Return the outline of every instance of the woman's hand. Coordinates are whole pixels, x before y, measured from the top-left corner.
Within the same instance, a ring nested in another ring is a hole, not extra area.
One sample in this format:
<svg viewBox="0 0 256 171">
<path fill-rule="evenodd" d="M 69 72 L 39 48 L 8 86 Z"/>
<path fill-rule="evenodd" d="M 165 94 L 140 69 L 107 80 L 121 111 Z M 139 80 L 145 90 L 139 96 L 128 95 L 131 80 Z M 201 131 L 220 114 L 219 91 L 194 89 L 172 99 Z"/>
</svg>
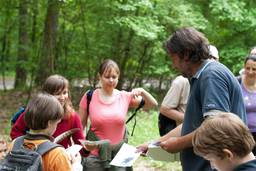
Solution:
<svg viewBox="0 0 256 171">
<path fill-rule="evenodd" d="M 140 145 L 136 147 L 137 149 L 136 153 L 137 152 L 141 152 L 142 157 L 143 156 L 146 156 L 147 150 L 148 152 L 148 147 L 149 143 L 147 142 L 145 143 Z"/>
<path fill-rule="evenodd" d="M 133 88 L 131 92 L 133 96 L 133 97 L 138 98 L 136 97 L 143 96 L 143 92 L 146 91 L 142 88 L 134 88 L 134 90 Z"/>
<path fill-rule="evenodd" d="M 152 108 L 152 107 L 156 107 L 158 104 L 155 98 L 148 92 L 145 89 L 141 88 L 133 88 L 131 92 L 134 98 L 133 101 L 132 106 L 138 107 L 137 106 L 140 104 L 141 100 L 141 96 L 144 100 L 145 102 L 145 106 L 144 104 L 143 109 L 147 111 L 148 110 Z"/>
</svg>

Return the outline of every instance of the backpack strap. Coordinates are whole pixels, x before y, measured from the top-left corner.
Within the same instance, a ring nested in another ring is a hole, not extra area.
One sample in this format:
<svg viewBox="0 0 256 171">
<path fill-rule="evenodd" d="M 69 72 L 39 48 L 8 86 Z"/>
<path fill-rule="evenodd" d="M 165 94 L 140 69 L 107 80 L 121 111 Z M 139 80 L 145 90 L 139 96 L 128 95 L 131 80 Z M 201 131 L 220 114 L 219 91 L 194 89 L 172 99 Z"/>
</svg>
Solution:
<svg viewBox="0 0 256 171">
<path fill-rule="evenodd" d="M 135 119 L 132 131 L 131 135 L 132 137 L 135 129 L 136 123 L 136 117 L 137 111 L 145 105 L 145 100 L 142 98 L 140 103 L 138 107 L 135 109 L 134 113 L 130 116 L 126 122 L 126 124 L 130 122 L 133 118 L 134 116 Z"/>
<path fill-rule="evenodd" d="M 133 116 L 134 118 L 137 113 L 137 111 L 143 107 L 145 103 L 144 99 L 142 98 L 140 103 L 138 107 L 135 109 L 134 113 L 130 116 L 126 122 L 126 124 L 130 122 L 131 120 L 132 118 L 133 120 Z"/>
<path fill-rule="evenodd" d="M 38 147 L 36 151 L 42 156 L 47 152 L 57 147 L 61 147 L 61 145 L 53 143 L 54 142 L 47 141 L 45 142 L 44 142 L 38 146 Z"/>
<path fill-rule="evenodd" d="M 91 89 L 86 92 L 87 104 L 87 115 L 89 115 L 89 107 L 92 97 L 94 91 L 95 90 Z"/>
<path fill-rule="evenodd" d="M 21 136 L 15 139 L 15 142 L 14 142 L 12 150 L 16 150 L 20 149 L 23 144 L 25 136 L 24 134 L 23 136 Z"/>
<path fill-rule="evenodd" d="M 57 147 L 61 147 L 61 145 L 53 143 L 54 142 L 46 141 L 39 145 L 36 151 L 42 156 L 43 155 L 47 152 Z M 22 135 L 24 136 L 21 136 L 15 139 L 15 140 L 12 150 L 16 150 L 20 149 L 24 142 L 25 136 L 27 135 Z"/>
</svg>

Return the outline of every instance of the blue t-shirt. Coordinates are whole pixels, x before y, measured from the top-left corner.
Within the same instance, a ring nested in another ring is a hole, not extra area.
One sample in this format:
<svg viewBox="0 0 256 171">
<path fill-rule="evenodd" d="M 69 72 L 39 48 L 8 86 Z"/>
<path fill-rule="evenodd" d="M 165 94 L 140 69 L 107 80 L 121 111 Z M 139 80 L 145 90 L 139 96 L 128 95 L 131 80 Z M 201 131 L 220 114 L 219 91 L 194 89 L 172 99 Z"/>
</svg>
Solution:
<svg viewBox="0 0 256 171">
<path fill-rule="evenodd" d="M 251 161 L 244 163 L 238 166 L 233 170 L 235 171 L 256 171 L 256 160 L 251 160 Z"/>
<path fill-rule="evenodd" d="M 226 112 L 231 112 L 238 115 L 246 124 L 246 116 L 244 104 L 241 89 L 239 84 L 237 80 L 234 76 L 229 69 L 222 64 L 218 62 L 211 60 L 207 60 L 203 62 L 200 68 L 197 72 L 191 79 L 191 85 L 190 94 L 186 110 L 181 134 L 184 135 L 188 134 L 192 132 L 199 127 L 205 118 L 204 114 L 209 111 L 214 110 L 218 110 Z M 212 170 L 209 162 L 198 156 L 193 152 L 193 148 L 184 149 L 181 153 L 181 160 L 183 171 L 210 171 Z"/>
</svg>

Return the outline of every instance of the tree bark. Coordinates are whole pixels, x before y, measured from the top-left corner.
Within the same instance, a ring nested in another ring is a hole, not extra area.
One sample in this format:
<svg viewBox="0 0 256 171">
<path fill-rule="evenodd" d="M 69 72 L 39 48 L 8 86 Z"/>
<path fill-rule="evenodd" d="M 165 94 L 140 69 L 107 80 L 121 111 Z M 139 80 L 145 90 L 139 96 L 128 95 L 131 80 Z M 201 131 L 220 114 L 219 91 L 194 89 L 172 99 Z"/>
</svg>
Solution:
<svg viewBox="0 0 256 171">
<path fill-rule="evenodd" d="M 60 4 L 59 0 L 48 0 L 47 15 L 46 13 L 45 24 L 44 29 L 42 46 L 41 51 L 39 58 L 38 69 L 36 75 L 35 82 L 37 85 L 41 85 L 47 77 L 53 73 L 54 73 L 55 69 L 54 66 L 55 66 L 56 44 L 57 32 L 58 24 L 59 8 Z"/>
<path fill-rule="evenodd" d="M 15 88 L 22 87 L 26 86 L 27 73 L 26 68 L 26 64 L 28 57 L 29 40 L 28 37 L 28 13 L 28 0 L 20 0 L 19 11 L 19 34 L 18 53 L 16 67 L 15 87 Z"/>
</svg>

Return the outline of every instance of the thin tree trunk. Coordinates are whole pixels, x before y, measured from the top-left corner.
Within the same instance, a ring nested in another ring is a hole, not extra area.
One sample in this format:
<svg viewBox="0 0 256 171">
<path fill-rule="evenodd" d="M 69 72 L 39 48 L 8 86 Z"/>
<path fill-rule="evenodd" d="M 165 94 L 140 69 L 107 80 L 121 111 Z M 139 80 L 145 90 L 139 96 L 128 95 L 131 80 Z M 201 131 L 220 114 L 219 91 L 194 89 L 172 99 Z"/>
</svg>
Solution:
<svg viewBox="0 0 256 171">
<path fill-rule="evenodd" d="M 16 67 L 15 87 L 15 88 L 22 87 L 26 86 L 27 72 L 25 66 L 26 61 L 27 63 L 28 53 L 29 42 L 28 37 L 28 27 L 27 23 L 28 19 L 28 0 L 20 0 L 19 13 L 19 38 L 18 53 Z"/>
<path fill-rule="evenodd" d="M 6 67 L 5 62 L 5 57 L 6 43 L 7 36 L 5 34 L 2 39 L 3 39 L 2 44 L 1 59 L 1 67 L 2 73 L 1 71 L 2 78 L 2 82 L 4 91 L 8 90 L 7 89 L 6 87 L 5 76 L 5 68 L 6 70 L 5 65 Z"/>
<path fill-rule="evenodd" d="M 39 52 L 37 43 L 36 38 L 37 29 L 37 25 L 38 7 L 38 0 L 33 0 L 32 7 L 32 24 L 31 41 L 31 45 L 33 49 L 33 54 L 35 54 L 32 58 L 33 63 L 36 63 L 36 60 L 34 59 L 37 59 L 39 55 Z M 35 73 L 35 69 L 33 66 L 30 71 L 30 79 L 27 91 L 27 97 L 26 102 L 28 102 L 30 100 L 32 92 L 33 85 L 34 81 Z"/>
<path fill-rule="evenodd" d="M 124 49 L 124 55 L 121 61 L 120 68 L 121 69 L 120 72 L 120 77 L 117 87 L 118 89 L 122 89 L 123 85 L 125 80 L 124 81 L 125 76 L 124 69 L 127 62 L 129 58 L 130 52 L 131 50 L 132 40 L 134 36 L 134 31 L 132 30 L 130 30 L 127 41 L 126 45 Z M 135 16 L 138 16 L 139 12 L 139 8 L 138 8 L 135 13 Z"/>
<path fill-rule="evenodd" d="M 37 85 L 41 85 L 47 77 L 53 73 L 55 69 L 54 66 L 55 61 L 56 43 L 58 20 L 60 1 L 58 0 L 48 0 L 47 14 L 46 14 L 43 39 L 40 57 L 37 71 L 35 80 Z"/>
<path fill-rule="evenodd" d="M 86 66 L 86 70 L 88 71 L 86 71 L 88 75 L 88 81 L 91 86 L 92 84 L 94 88 L 95 87 L 94 74 L 91 74 L 96 71 L 94 70 L 92 73 L 91 69 L 92 64 L 91 55 L 89 48 L 89 42 L 86 24 L 86 13 L 87 15 L 86 9 L 87 5 L 86 7 L 86 2 L 82 0 L 79 0 L 80 6 L 80 15 L 82 19 L 82 30 L 84 41 L 83 46 L 84 44 L 84 51 L 87 52 L 88 60 L 87 58 Z"/>
<path fill-rule="evenodd" d="M 121 59 L 120 70 L 120 77 L 117 87 L 118 89 L 122 89 L 124 83 L 124 79 L 125 75 L 124 70 L 126 64 L 129 58 L 131 47 L 131 45 L 132 39 L 134 35 L 134 31 L 132 29 L 129 33 L 129 34 L 126 46 L 124 50 L 124 55 L 122 61 Z"/>
</svg>

